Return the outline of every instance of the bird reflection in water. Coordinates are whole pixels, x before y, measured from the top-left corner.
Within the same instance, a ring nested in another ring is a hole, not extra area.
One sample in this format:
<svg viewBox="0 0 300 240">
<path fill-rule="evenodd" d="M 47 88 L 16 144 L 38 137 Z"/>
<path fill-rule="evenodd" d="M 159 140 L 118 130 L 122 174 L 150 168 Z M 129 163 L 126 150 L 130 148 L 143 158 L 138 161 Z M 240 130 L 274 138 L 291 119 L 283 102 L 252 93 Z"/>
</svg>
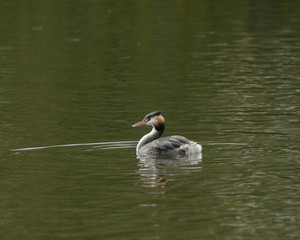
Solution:
<svg viewBox="0 0 300 240">
<path fill-rule="evenodd" d="M 157 187 L 162 188 L 166 187 L 167 183 L 177 180 L 175 177 L 184 173 L 180 170 L 189 170 L 198 169 L 202 167 L 198 165 L 202 162 L 202 156 L 201 151 L 200 153 L 185 155 L 168 156 L 164 155 L 152 156 L 138 156 L 139 161 L 138 164 L 139 169 L 138 172 L 140 175 L 143 187 Z"/>
</svg>

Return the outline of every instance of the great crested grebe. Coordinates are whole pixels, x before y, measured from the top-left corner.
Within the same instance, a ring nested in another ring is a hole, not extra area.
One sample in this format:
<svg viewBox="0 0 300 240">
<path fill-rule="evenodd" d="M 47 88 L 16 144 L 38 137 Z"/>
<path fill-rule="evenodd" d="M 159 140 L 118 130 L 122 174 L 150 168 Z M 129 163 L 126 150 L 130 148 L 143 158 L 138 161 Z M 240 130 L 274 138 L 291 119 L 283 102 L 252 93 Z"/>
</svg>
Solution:
<svg viewBox="0 0 300 240">
<path fill-rule="evenodd" d="M 160 138 L 164 131 L 165 127 L 165 121 L 163 116 L 162 116 L 160 111 L 156 111 L 150 113 L 146 115 L 142 121 L 131 126 L 136 127 L 144 125 L 152 126 L 153 127 L 151 132 L 143 136 L 138 143 L 136 150 L 137 155 L 168 154 L 188 154 L 199 153 L 202 149 L 201 145 L 189 140 L 182 136 L 172 136 L 164 137 Z"/>
</svg>

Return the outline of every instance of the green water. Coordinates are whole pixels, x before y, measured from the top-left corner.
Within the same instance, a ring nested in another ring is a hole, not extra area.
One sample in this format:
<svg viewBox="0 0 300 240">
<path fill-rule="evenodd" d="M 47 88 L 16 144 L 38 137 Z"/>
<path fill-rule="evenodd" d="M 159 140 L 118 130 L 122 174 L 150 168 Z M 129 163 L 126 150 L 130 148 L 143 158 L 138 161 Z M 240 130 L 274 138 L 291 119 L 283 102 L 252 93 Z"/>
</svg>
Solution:
<svg viewBox="0 0 300 240">
<path fill-rule="evenodd" d="M 300 160 L 299 101 L 300 87 L 300 1 L 133 1 L 13 1 L 0 1 L 0 231 L 1 239 L 187 239 L 300 239 Z M 144 115 L 155 110 L 162 110 L 167 123 L 165 135 L 181 134 L 203 145 L 202 158 L 135 158 L 135 142 L 151 129 L 146 127 L 132 128 L 132 124 L 142 119 Z M 25 150 L 11 151 L 11 149 L 32 148 Z"/>
</svg>

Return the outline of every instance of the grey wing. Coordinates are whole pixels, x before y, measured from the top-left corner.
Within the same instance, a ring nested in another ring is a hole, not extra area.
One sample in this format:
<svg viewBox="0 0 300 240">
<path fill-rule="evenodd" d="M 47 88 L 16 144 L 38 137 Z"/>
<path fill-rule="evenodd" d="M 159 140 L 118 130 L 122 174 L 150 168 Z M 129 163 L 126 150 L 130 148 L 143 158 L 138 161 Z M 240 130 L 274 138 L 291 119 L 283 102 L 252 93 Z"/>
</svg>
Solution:
<svg viewBox="0 0 300 240">
<path fill-rule="evenodd" d="M 191 142 L 188 139 L 182 136 L 170 136 L 168 137 L 163 137 L 153 141 L 149 143 L 150 147 L 160 152 L 166 152 L 166 151 L 179 149 L 181 145 L 188 144 Z"/>
</svg>

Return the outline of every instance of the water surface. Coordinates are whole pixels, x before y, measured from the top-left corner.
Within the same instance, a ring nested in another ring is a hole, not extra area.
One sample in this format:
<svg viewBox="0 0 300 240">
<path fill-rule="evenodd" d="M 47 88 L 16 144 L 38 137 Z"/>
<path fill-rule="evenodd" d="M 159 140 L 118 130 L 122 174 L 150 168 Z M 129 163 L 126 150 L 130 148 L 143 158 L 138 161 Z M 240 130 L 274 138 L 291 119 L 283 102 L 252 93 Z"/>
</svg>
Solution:
<svg viewBox="0 0 300 240">
<path fill-rule="evenodd" d="M 173 1 L 42 1 L 31 0 L 26 2 L 4 1 L 0 2 L 0 165 L 0 233 L 3 239 L 245 239 L 300 239 L 299 223 L 300 219 L 299 117 L 300 3 L 296 1 L 195 1 L 191 2 Z M 165 135 L 181 134 L 203 145 L 202 156 L 170 158 L 162 157 L 136 158 L 135 143 L 150 129 L 146 127 L 131 128 L 132 124 L 142 119 L 146 113 L 162 109 L 167 124 Z"/>
</svg>

